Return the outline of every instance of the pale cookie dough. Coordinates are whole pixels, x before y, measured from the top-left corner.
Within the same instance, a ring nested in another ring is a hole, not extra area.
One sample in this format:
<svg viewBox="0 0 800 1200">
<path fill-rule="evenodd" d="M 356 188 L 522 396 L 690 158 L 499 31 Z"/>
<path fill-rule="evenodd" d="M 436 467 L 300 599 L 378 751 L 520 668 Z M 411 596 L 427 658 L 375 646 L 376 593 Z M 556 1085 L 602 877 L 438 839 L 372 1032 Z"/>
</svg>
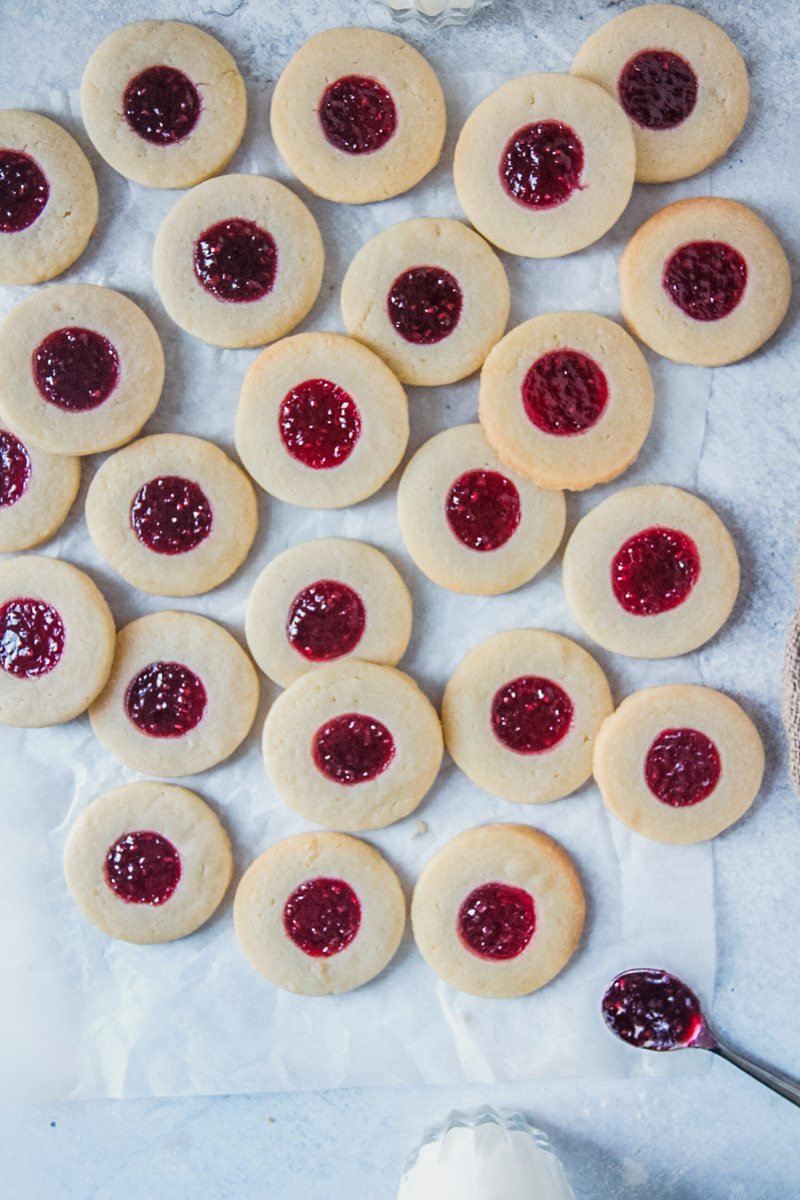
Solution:
<svg viewBox="0 0 800 1200">
<path fill-rule="evenodd" d="M 458 220 L 419 218 L 397 224 L 375 236 L 358 251 L 345 274 L 341 294 L 342 315 L 346 330 L 381 356 L 404 383 L 429 386 L 452 383 L 473 373 L 504 332 L 509 314 L 510 292 L 504 268 L 499 258 L 481 237 Z"/>
<path fill-rule="evenodd" d="M 500 798 L 523 804 L 545 803 L 568 796 L 591 776 L 593 742 L 601 723 L 614 709 L 609 685 L 598 663 L 576 643 L 558 634 L 539 629 L 522 629 L 495 634 L 476 646 L 462 660 L 447 685 L 442 702 L 442 717 L 446 746 L 456 763 L 472 781 Z"/>
<path fill-rule="evenodd" d="M 226 630 L 210 619 L 189 613 L 169 611 L 150 614 L 127 624 L 118 634 L 113 665 L 107 685 L 88 713 L 96 736 L 106 748 L 130 768 L 151 775 L 171 777 L 196 774 L 220 763 L 235 751 L 250 730 L 256 714 L 259 691 L 257 675 L 246 653 Z"/>
<path fill-rule="evenodd" d="M 682 179 L 701 171 L 724 154 L 741 131 L 749 108 L 749 86 L 746 67 L 738 49 L 718 25 L 680 5 L 648 4 L 624 12 L 602 26 L 584 43 L 573 62 L 572 73 L 593 81 L 617 99 L 632 122 L 636 148 L 636 179 L 641 182 L 664 182 Z"/>
<path fill-rule="evenodd" d="M 217 40 L 193 25 L 175 21 L 145 20 L 117 29 L 100 44 L 85 67 L 81 90 L 82 112 L 87 131 L 98 152 L 122 175 L 138 183 L 157 188 L 179 188 L 191 186 L 222 170 L 236 151 L 245 129 L 247 104 L 244 82 L 231 55 Z"/>
<path fill-rule="evenodd" d="M 311 508 L 338 508 L 355 504 L 376 492 L 394 472 L 405 451 L 409 434 L 408 404 L 402 385 L 379 357 L 353 339 L 335 333 L 311 332 L 284 339 L 261 353 L 251 365 L 244 379 L 236 422 L 236 448 L 247 470 L 266 491 L 285 502 Z"/>
<path fill-rule="evenodd" d="M 254 489 L 244 472 L 217 446 L 200 438 L 163 433 L 138 440 L 108 458 L 95 475 L 86 498 L 86 517 L 89 533 L 102 557 L 132 586 L 161 596 L 187 596 L 208 592 L 230 577 L 246 559 L 257 530 L 257 507 Z"/>
<path fill-rule="evenodd" d="M 9 430 L 0 426 L 0 552 L 14 552 L 30 548 L 50 538 L 63 523 L 76 496 L 80 482 L 80 463 L 77 458 L 51 454 L 24 441 Z"/>
<path fill-rule="evenodd" d="M 410 640 L 412 620 L 411 594 L 396 568 L 380 550 L 359 541 L 330 537 L 293 546 L 273 559 L 258 577 L 249 598 L 245 618 L 245 633 L 250 651 L 263 672 L 284 688 L 296 679 L 323 664 L 354 657 L 394 667 L 401 658 Z"/>
<path fill-rule="evenodd" d="M 629 202 L 634 180 L 636 151 L 630 122 L 614 99 L 590 81 L 562 74 L 536 74 L 510 80 L 481 102 L 468 118 L 459 137 L 454 156 L 454 178 L 458 198 L 471 223 L 495 245 L 514 254 L 533 258 L 565 256 L 598 241 L 615 223 Z"/>
<path fill-rule="evenodd" d="M 579 877 L 570 856 L 550 837 L 525 825 L 495 824 L 466 830 L 444 845 L 425 867 L 414 890 L 411 908 L 412 927 L 417 947 L 429 966 L 449 985 L 465 993 L 488 998 L 509 998 L 528 994 L 546 985 L 563 969 L 576 950 L 584 927 L 585 901 Z"/>
<path fill-rule="evenodd" d="M 501 460 L 543 488 L 583 490 L 616 477 L 635 461 L 649 430 L 653 414 L 653 384 L 645 358 L 632 339 L 619 325 L 597 314 L 582 312 L 557 312 L 533 318 L 508 333 L 489 354 L 480 377 L 480 420 L 487 438 Z"/>
<path fill-rule="evenodd" d="M 738 557 L 731 536 L 716 513 L 700 498 L 672 486 L 646 485 L 620 490 L 597 506 L 579 521 L 567 545 L 563 565 L 563 582 L 567 601 L 583 631 L 607 650 L 636 658 L 663 658 L 689 653 L 711 638 L 728 619 L 738 592 L 740 575 Z"/>
<path fill-rule="evenodd" d="M 97 224 L 99 200 L 94 174 L 88 160 L 79 145 L 63 128 L 44 116 L 23 110 L 0 110 L 0 284 L 33 284 L 58 276 L 82 254 Z"/>
<path fill-rule="evenodd" d="M 409 553 L 420 570 L 440 586 L 467 594 L 490 595 L 510 591 L 533 578 L 555 554 L 565 530 L 566 508 L 563 493 L 543 490 L 502 463 L 489 444 L 479 424 L 470 424 L 445 430 L 424 443 L 406 466 L 398 490 L 398 522 Z"/>
<path fill-rule="evenodd" d="M 240 947 L 252 966 L 273 985 L 296 994 L 319 996 L 344 993 L 368 983 L 386 967 L 398 949 L 406 924 L 405 894 L 395 873 L 379 852 L 360 840 L 335 833 L 298 834 L 273 845 L 249 866 L 237 888 L 234 904 L 234 923 Z"/>
<path fill-rule="evenodd" d="M 275 700 L 266 718 L 263 735 L 263 750 L 268 777 L 282 798 L 296 812 L 315 823 L 350 830 L 376 829 L 396 822 L 415 810 L 436 779 L 443 753 L 442 733 L 438 714 L 412 678 L 394 668 L 358 660 L 326 665 L 299 678 Z"/>
<path fill-rule="evenodd" d="M 765 343 L 779 327 L 788 309 L 791 290 L 791 270 L 782 246 L 767 225 L 750 209 L 732 200 L 704 197 L 680 200 L 659 211 L 641 226 L 628 244 L 620 260 L 620 298 L 622 315 L 636 336 L 661 355 L 671 360 L 705 366 L 725 365 L 747 357 Z"/>
<path fill-rule="evenodd" d="M 147 781 L 130 784 L 102 794 L 81 813 L 67 839 L 64 858 L 65 875 L 72 896 L 85 917 L 108 936 L 138 945 L 172 941 L 189 935 L 210 919 L 223 899 L 233 874 L 230 841 L 214 811 L 194 793 L 179 786 Z"/>
<path fill-rule="evenodd" d="M 311 191 L 329 200 L 354 204 L 383 200 L 409 190 L 437 164 L 441 153 L 446 124 L 445 101 L 439 81 L 427 61 L 400 37 L 363 27 L 326 30 L 307 41 L 285 67 L 275 87 L 271 110 L 271 127 L 275 143 L 290 168 Z"/>
<path fill-rule="evenodd" d="M 0 561 L 0 724 L 28 727 L 39 727 L 64 723 L 86 710 L 105 685 L 111 668 L 115 639 L 114 621 L 106 601 L 90 577 L 68 563 L 50 557 L 26 556 Z"/>
<path fill-rule="evenodd" d="M 686 844 L 711 839 L 743 816 L 758 793 L 764 769 L 764 748 L 755 725 L 737 703 L 719 691 L 695 685 L 669 685 L 641 690 L 626 698 L 614 714 L 605 720 L 594 744 L 594 774 L 607 808 L 624 824 L 641 835 L 660 842 Z"/>
<path fill-rule="evenodd" d="M 322 282 L 324 250 L 320 232 L 310 211 L 288 188 L 273 180 L 255 175 L 228 175 L 199 184 L 177 202 L 160 226 L 154 245 L 153 271 L 155 284 L 167 313 L 183 330 L 213 345 L 231 348 L 259 346 L 284 336 L 306 316 L 316 300 Z"/>
<path fill-rule="evenodd" d="M 85 284 L 56 285 L 34 293 L 13 309 L 0 327 L 0 358 L 4 362 L 0 411 L 14 430 L 34 444 L 53 453 L 84 455 L 116 448 L 134 437 L 152 414 L 159 400 L 164 378 L 164 354 L 157 331 L 142 310 L 127 297 L 108 288 Z"/>
</svg>

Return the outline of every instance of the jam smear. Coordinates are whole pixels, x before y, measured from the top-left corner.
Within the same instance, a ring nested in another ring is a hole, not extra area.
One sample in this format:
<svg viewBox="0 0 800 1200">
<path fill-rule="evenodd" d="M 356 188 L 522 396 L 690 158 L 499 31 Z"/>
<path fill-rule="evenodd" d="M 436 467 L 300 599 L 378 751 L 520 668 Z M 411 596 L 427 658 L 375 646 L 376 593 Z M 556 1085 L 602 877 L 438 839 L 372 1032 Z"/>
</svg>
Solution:
<svg viewBox="0 0 800 1200">
<path fill-rule="evenodd" d="M 180 738 L 196 728 L 203 718 L 207 704 L 207 693 L 202 680 L 190 669 L 179 662 L 155 661 L 143 668 L 131 681 L 126 691 L 124 704 L 127 716 L 140 731 L 154 738 Z"/>
<path fill-rule="evenodd" d="M 66 636 L 65 626 L 59 612 L 52 606 L 41 600 L 29 597 L 16 597 L 4 603 L 0 609 L 0 668 L 19 679 L 33 679 L 47 674 L 57 666 L 63 654 Z"/>
<path fill-rule="evenodd" d="M 9 431 L 0 428 L 0 509 L 10 507 L 17 503 L 26 491 L 31 477 L 32 467 L 29 453 L 24 444 Z"/>
<path fill-rule="evenodd" d="M 558 121 L 546 121 L 527 125 L 516 131 L 507 143 L 500 160 L 499 169 L 501 182 L 508 195 L 519 204 L 530 208 L 547 209 L 564 203 L 580 185 L 584 162 L 584 152 L 581 140 L 572 128 Z"/>
<path fill-rule="evenodd" d="M 361 433 L 361 419 L 358 407 L 350 394 L 328 379 L 311 379 L 298 384 L 289 392 L 281 403 L 278 420 L 281 439 L 289 454 L 304 465 L 315 470 L 334 468 L 343 464 L 353 452 Z"/>
<path fill-rule="evenodd" d="M 609 394 L 607 378 L 603 370 L 593 359 L 578 351 L 569 348 L 548 352 L 537 359 L 529 369 L 523 381 L 521 391 L 524 410 L 532 424 L 547 434 L 555 436 L 571 436 L 585 432 L 596 424 L 606 410 Z"/>
<path fill-rule="evenodd" d="M 181 70 L 165 65 L 155 65 L 144 70 L 131 79 L 125 90 L 123 101 L 123 114 L 128 125 L 138 136 L 150 143 L 163 146 L 175 144 L 188 136 L 196 125 L 202 108 L 200 95 L 194 84 Z"/>
<path fill-rule="evenodd" d="M 611 568 L 611 583 L 616 599 L 625 610 L 633 615 L 656 615 L 676 608 L 686 600 L 699 578 L 701 566 L 699 552 L 693 540 L 678 530 L 662 527 L 653 527 L 636 534 L 625 542 L 614 557 Z"/>
<path fill-rule="evenodd" d="M 252 221 L 238 218 L 215 223 L 204 231 L 195 243 L 194 256 L 194 271 L 199 282 L 207 292 L 223 302 L 245 303 L 260 300 L 272 290 L 277 275 L 278 253 L 275 241 L 271 234 Z"/>
<path fill-rule="evenodd" d="M 690 1046 L 705 1027 L 699 1000 L 688 986 L 666 971 L 655 969 L 635 969 L 623 973 L 615 978 L 603 996 L 601 1008 L 603 1018 L 609 1029 L 624 1041 L 635 1047 L 658 1051 L 665 1051 Z"/>
<path fill-rule="evenodd" d="M 79 327 L 65 327 L 47 336 L 33 352 L 32 365 L 34 382 L 42 398 L 63 410 L 74 412 L 90 411 L 102 405 L 110 396 L 118 384 L 120 376 L 120 366 L 117 351 L 111 342 L 95 331 Z"/>
<path fill-rule="evenodd" d="M 691 806 L 704 800 L 715 790 L 721 775 L 721 759 L 717 748 L 713 741 L 700 731 L 692 728 L 664 729 L 652 743 L 645 760 L 645 779 L 650 790 L 661 803 L 675 807 Z"/>
<path fill-rule="evenodd" d="M 361 906 L 355 891 L 341 879 L 318 877 L 304 882 L 295 889 L 286 902 L 283 914 L 284 928 L 287 935 L 298 948 L 310 957 L 332 957 L 345 949 L 357 935 L 361 924 Z"/>
<path fill-rule="evenodd" d="M 697 241 L 679 247 L 666 262 L 662 280 L 663 286 L 672 302 L 693 320 L 706 322 L 719 320 L 729 315 L 739 304 L 744 294 L 748 277 L 747 263 L 743 256 L 729 244 L 716 241 Z"/>
<path fill-rule="evenodd" d="M 0 233 L 14 233 L 23 231 L 34 223 L 47 205 L 50 193 L 48 180 L 39 166 L 30 156 L 20 151 L 0 147 Z"/>
<path fill-rule="evenodd" d="M 374 780 L 390 766 L 396 754 L 394 738 L 388 728 L 381 722 L 367 715 L 352 712 L 338 716 L 327 722 L 316 731 L 312 741 L 312 756 L 317 769 L 330 781 L 343 786 L 350 786 Z"/>
<path fill-rule="evenodd" d="M 141 486 L 132 502 L 130 512 L 131 527 L 139 540 L 150 550 L 163 555 L 174 555 L 192 551 L 209 536 L 213 523 L 213 514 L 210 502 L 200 486 L 193 481 L 179 476 L 158 476 Z"/>
<path fill-rule="evenodd" d="M 406 271 L 396 278 L 389 291 L 387 303 L 389 321 L 404 340 L 414 345 L 430 345 L 438 343 L 450 335 L 459 323 L 463 302 L 462 291 L 455 277 L 443 268 L 421 264 Z"/>
<path fill-rule="evenodd" d="M 375 79 L 358 75 L 350 75 L 338 79 L 327 87 L 320 101 L 318 113 L 323 133 L 328 142 L 342 152 L 353 155 L 369 154 L 381 149 L 395 134 L 398 122 L 396 106 L 390 92 Z"/>
<path fill-rule="evenodd" d="M 647 49 L 632 57 L 623 67 L 618 80 L 618 95 L 622 107 L 630 119 L 645 129 L 659 131 L 671 129 L 679 125 L 689 117 L 696 106 L 698 91 L 698 79 L 689 62 L 676 53 L 661 49 Z"/>
<path fill-rule="evenodd" d="M 294 649 L 309 661 L 324 662 L 352 653 L 362 638 L 366 625 L 366 611 L 362 600 L 358 593 L 346 584 L 336 580 L 322 579 L 311 584 L 296 595 L 290 607 L 286 627 L 287 638 Z"/>
<path fill-rule="evenodd" d="M 450 528 L 459 541 L 469 549 L 483 552 L 496 550 L 508 542 L 518 528 L 521 518 L 521 506 L 519 493 L 513 482 L 499 472 L 479 469 L 463 473 L 452 485 L 445 501 L 445 513 Z"/>
<path fill-rule="evenodd" d="M 524 889 L 499 882 L 489 882 L 473 890 L 465 900 L 459 911 L 457 923 L 458 936 L 465 947 L 476 956 L 491 961 L 499 961 L 513 959 L 523 952 L 532 940 L 536 927 L 535 905 L 532 896 Z"/>
<path fill-rule="evenodd" d="M 494 734 L 505 747 L 517 754 L 538 754 L 552 749 L 567 735 L 573 720 L 574 706 L 569 696 L 558 684 L 544 677 L 522 676 L 508 682 L 496 692 L 491 704 L 491 723 Z"/>
<path fill-rule="evenodd" d="M 181 860 L 177 848 L 166 838 L 157 832 L 140 830 L 125 833 L 107 851 L 105 863 L 105 879 L 110 889 L 124 902 L 160 906 L 169 900 L 177 888 L 181 877 Z"/>
</svg>

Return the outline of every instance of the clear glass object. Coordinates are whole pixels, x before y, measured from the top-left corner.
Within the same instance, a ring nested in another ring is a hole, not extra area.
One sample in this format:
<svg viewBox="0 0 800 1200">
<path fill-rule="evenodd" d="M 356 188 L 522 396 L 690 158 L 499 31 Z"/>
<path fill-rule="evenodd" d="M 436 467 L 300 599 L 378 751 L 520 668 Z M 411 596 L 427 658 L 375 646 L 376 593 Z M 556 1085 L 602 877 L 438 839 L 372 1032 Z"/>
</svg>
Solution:
<svg viewBox="0 0 800 1200">
<path fill-rule="evenodd" d="M 478 11 L 491 5 L 494 0 L 372 0 L 387 9 L 398 22 L 415 22 L 435 28 L 444 26 L 465 24 Z"/>
<path fill-rule="evenodd" d="M 427 1131 L 420 1145 L 409 1158 L 396 1200 L 575 1200 L 560 1163 L 544 1133 L 533 1126 L 520 1114 L 499 1112 L 488 1106 L 471 1113 L 452 1112 L 443 1124 Z"/>
</svg>

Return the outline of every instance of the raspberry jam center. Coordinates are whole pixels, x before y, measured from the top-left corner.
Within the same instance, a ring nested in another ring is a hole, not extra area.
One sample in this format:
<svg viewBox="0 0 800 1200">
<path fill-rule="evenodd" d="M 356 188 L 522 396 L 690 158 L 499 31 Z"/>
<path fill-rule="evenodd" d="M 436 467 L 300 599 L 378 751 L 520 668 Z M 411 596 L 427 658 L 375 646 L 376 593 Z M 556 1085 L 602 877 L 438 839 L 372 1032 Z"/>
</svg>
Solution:
<svg viewBox="0 0 800 1200">
<path fill-rule="evenodd" d="M 139 540 L 150 550 L 163 555 L 174 555 L 192 551 L 210 535 L 213 522 L 213 514 L 210 502 L 201 487 L 191 480 L 177 476 L 158 476 L 144 484 L 135 495 L 130 510 L 131 527 Z"/>
<path fill-rule="evenodd" d="M 201 100 L 197 88 L 181 70 L 165 65 L 157 65 L 146 69 L 131 79 L 125 90 L 123 101 L 123 112 L 128 125 L 139 137 L 153 144 L 165 146 L 181 141 L 194 129 L 201 111 Z"/>
<path fill-rule="evenodd" d="M 0 609 L 0 668 L 19 679 L 33 679 L 47 674 L 57 666 L 63 654 L 66 634 L 62 618 L 55 608 L 43 601 L 28 597 L 18 597 L 5 602 Z"/>
<path fill-rule="evenodd" d="M 532 896 L 524 889 L 497 882 L 491 882 L 474 889 L 464 901 L 459 911 L 457 923 L 458 935 L 463 945 L 476 956 L 491 961 L 499 961 L 513 959 L 523 952 L 532 940 L 536 927 L 535 906 Z"/>
<path fill-rule="evenodd" d="M 50 188 L 46 177 L 36 162 L 28 155 L 20 151 L 0 147 L 0 233 L 17 233 L 31 226 L 41 214 L 49 200 Z"/>
<path fill-rule="evenodd" d="M 635 1047 L 659 1051 L 670 1050 L 690 1045 L 700 1033 L 704 1025 L 699 999 L 683 982 L 665 971 L 652 969 L 634 969 L 617 976 L 604 994 L 601 1009 L 604 1020 L 609 1029 L 624 1041 Z"/>
<path fill-rule="evenodd" d="M 607 378 L 600 366 L 589 357 L 575 350 L 565 349 L 548 352 L 537 359 L 529 369 L 522 384 L 522 401 L 525 412 L 531 422 L 542 431 L 553 436 L 570 436 L 582 433 L 594 426 L 606 410 L 609 393 Z"/>
<path fill-rule="evenodd" d="M 443 268 L 423 264 L 410 269 L 396 278 L 389 291 L 387 303 L 389 321 L 404 340 L 414 345 L 431 345 L 440 342 L 451 334 L 459 322 L 463 301 L 461 289 L 455 277 Z"/>
<path fill-rule="evenodd" d="M 30 456 L 24 444 L 9 431 L 0 429 L 0 509 L 14 506 L 21 498 L 29 485 L 32 469 Z"/>
<path fill-rule="evenodd" d="M 584 152 L 581 140 L 572 128 L 558 121 L 546 121 L 527 125 L 519 129 L 507 143 L 500 160 L 499 169 L 501 183 L 508 195 L 522 206 L 540 209 L 552 208 L 563 203 L 580 187 L 584 161 Z"/>
<path fill-rule="evenodd" d="M 39 345 L 31 356 L 34 381 L 42 398 L 65 411 L 84 412 L 97 408 L 107 400 L 119 383 L 120 369 L 118 354 L 111 342 L 97 332 L 79 327 L 67 327 L 51 333 Z"/>
<path fill-rule="evenodd" d="M 397 127 L 397 110 L 391 94 L 377 80 L 358 75 L 348 75 L 337 80 L 326 88 L 319 105 L 318 114 L 323 133 L 328 142 L 342 152 L 354 155 L 370 154 L 380 149 L 393 137 Z"/>
<path fill-rule="evenodd" d="M 125 709 L 129 719 L 142 732 L 154 738 L 173 738 L 182 737 L 197 727 L 204 715 L 207 703 L 207 694 L 203 682 L 192 670 L 178 662 L 155 661 L 144 668 L 131 680 L 125 695 Z"/>
<path fill-rule="evenodd" d="M 327 379 L 314 379 L 304 381 L 293 388 L 282 401 L 279 412 L 279 429 L 283 445 L 292 457 L 311 469 L 329 469 L 342 465 L 353 452 L 361 432 L 361 417 L 356 403 L 347 391 Z"/>
<path fill-rule="evenodd" d="M 446 517 L 451 530 L 461 543 L 469 549 L 483 552 L 496 550 L 505 544 L 515 533 L 521 518 L 521 506 L 519 493 L 513 482 L 498 472 L 478 469 L 464 473 L 452 484 L 445 502 Z"/>
<path fill-rule="evenodd" d="M 124 902 L 160 906 L 170 899 L 178 886 L 181 876 L 181 860 L 177 848 L 165 837 L 155 832 L 139 830 L 126 833 L 108 849 L 105 862 L 105 879 L 110 889 Z"/>
<path fill-rule="evenodd" d="M 522 676 L 508 682 L 496 692 L 491 704 L 491 723 L 494 734 L 505 747 L 517 754 L 537 754 L 552 749 L 566 736 L 572 723 L 574 707 L 570 697 L 559 685 L 548 679 L 536 676 Z"/>
<path fill-rule="evenodd" d="M 329 780 L 340 785 L 349 786 L 374 780 L 390 766 L 396 754 L 394 738 L 388 728 L 375 718 L 359 713 L 348 713 L 333 718 L 318 729 L 312 741 L 312 756 L 317 769 Z"/>
<path fill-rule="evenodd" d="M 690 728 L 664 729 L 654 741 L 646 756 L 644 770 L 647 786 L 660 802 L 673 807 L 691 806 L 704 800 L 716 789 L 721 773 L 721 758 L 714 742 L 698 730 Z"/>
<path fill-rule="evenodd" d="M 666 262 L 662 280 L 663 286 L 672 302 L 692 319 L 705 322 L 719 320 L 729 315 L 739 304 L 746 288 L 748 273 L 746 259 L 735 249 L 726 243 L 715 241 L 697 241 L 679 247 Z"/>
<path fill-rule="evenodd" d="M 361 922 L 361 906 L 355 891 L 341 879 L 319 877 L 304 882 L 290 895 L 284 907 L 283 920 L 286 934 L 297 947 L 310 957 L 332 957 L 346 948 L 358 934 Z"/>
<path fill-rule="evenodd" d="M 669 50 L 647 49 L 632 57 L 624 66 L 618 80 L 618 94 L 621 105 L 630 119 L 645 129 L 659 131 L 671 129 L 685 121 L 693 111 L 697 102 L 698 86 L 697 76 L 688 61 Z"/>
<path fill-rule="evenodd" d="M 685 534 L 672 528 L 654 527 L 636 534 L 625 542 L 614 557 L 611 568 L 611 584 L 617 601 L 629 613 L 642 616 L 656 615 L 676 608 L 686 600 L 699 578 L 701 566 L 697 545 Z"/>
<path fill-rule="evenodd" d="M 195 243 L 194 254 L 194 269 L 197 279 L 206 291 L 221 301 L 238 303 L 258 301 L 270 293 L 275 283 L 278 263 L 278 253 L 275 241 L 271 234 L 252 221 L 235 218 L 217 223 L 204 231 Z"/>
<path fill-rule="evenodd" d="M 286 627 L 287 638 L 295 650 L 310 661 L 320 662 L 338 658 L 353 652 L 363 636 L 366 624 L 366 612 L 360 595 L 346 584 L 336 580 L 322 579 L 311 584 L 296 595 L 290 607 Z"/>
</svg>

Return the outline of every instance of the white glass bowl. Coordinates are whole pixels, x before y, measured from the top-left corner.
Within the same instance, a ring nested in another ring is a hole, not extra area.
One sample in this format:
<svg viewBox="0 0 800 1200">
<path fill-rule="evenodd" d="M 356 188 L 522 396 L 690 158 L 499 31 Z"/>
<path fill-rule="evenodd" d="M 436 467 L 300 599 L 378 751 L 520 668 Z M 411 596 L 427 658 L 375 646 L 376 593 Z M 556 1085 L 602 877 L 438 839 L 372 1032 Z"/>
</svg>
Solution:
<svg viewBox="0 0 800 1200">
<path fill-rule="evenodd" d="M 400 23 L 413 22 L 434 28 L 450 25 L 464 25 L 478 11 L 492 4 L 494 0 L 372 0 L 376 3 L 389 10 L 394 19 Z"/>
</svg>

